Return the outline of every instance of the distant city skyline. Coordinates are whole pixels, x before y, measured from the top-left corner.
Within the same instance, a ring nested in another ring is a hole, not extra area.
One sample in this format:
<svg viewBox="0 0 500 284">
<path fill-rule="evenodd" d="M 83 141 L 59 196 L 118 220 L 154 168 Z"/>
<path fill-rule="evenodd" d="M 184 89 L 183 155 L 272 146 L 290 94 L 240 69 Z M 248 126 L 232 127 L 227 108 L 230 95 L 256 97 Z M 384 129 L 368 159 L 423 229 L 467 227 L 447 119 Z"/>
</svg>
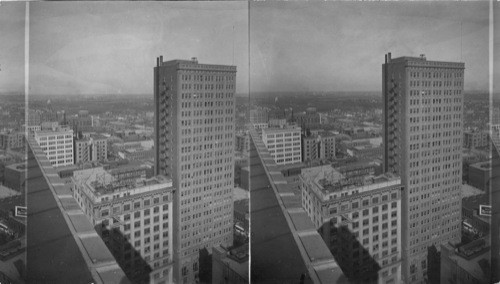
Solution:
<svg viewBox="0 0 500 284">
<path fill-rule="evenodd" d="M 112 94 L 153 94 L 152 68 L 156 65 L 155 58 L 161 54 L 166 59 L 190 59 L 196 56 L 200 62 L 218 64 L 236 65 L 238 69 L 237 92 L 248 93 L 248 5 L 244 2 L 205 3 L 165 2 L 72 2 L 70 3 L 30 3 L 30 95 L 47 94 L 85 95 Z M 233 60 L 233 39 L 234 41 L 234 63 Z"/>
<path fill-rule="evenodd" d="M 391 52 L 394 58 L 402 56 L 418 56 L 424 53 L 428 60 L 465 62 L 466 69 L 465 80 L 465 90 L 488 90 L 489 38 L 489 3 L 453 2 L 439 3 L 434 1 L 418 2 L 342 2 L 250 2 L 250 86 L 252 92 L 294 91 L 303 92 L 354 91 L 381 91 L 382 85 L 381 77 L 384 54 Z"/>
</svg>

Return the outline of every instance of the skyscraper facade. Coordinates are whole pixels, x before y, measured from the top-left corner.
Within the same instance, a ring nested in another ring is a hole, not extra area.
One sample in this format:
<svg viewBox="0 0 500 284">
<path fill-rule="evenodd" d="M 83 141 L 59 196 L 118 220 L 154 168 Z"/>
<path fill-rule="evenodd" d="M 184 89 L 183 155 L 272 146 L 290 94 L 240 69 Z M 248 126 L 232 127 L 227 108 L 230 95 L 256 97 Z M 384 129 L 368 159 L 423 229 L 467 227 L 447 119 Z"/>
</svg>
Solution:
<svg viewBox="0 0 500 284">
<path fill-rule="evenodd" d="M 402 224 L 403 280 L 407 283 L 423 283 L 427 277 L 428 264 L 427 259 L 427 249 L 434 244 L 439 250 L 440 244 L 450 241 L 460 241 L 461 229 L 461 201 L 462 169 L 461 154 L 463 134 L 463 99 L 464 63 L 427 61 L 424 55 L 417 57 L 401 57 L 392 59 L 389 52 L 382 67 L 383 71 L 382 83 L 384 108 L 383 112 L 384 128 L 383 136 L 384 144 L 384 170 L 399 175 L 404 187 L 402 198 Z"/>
<path fill-rule="evenodd" d="M 199 64 L 196 58 L 189 60 L 175 60 L 163 62 L 161 55 L 154 70 L 155 116 L 155 172 L 171 178 L 176 191 L 173 195 L 174 216 L 174 282 L 179 283 L 195 283 L 200 278 L 200 250 L 206 249 L 210 254 L 212 247 L 222 245 L 233 245 L 233 221 L 234 153 L 235 127 L 234 114 L 236 66 Z"/>
</svg>

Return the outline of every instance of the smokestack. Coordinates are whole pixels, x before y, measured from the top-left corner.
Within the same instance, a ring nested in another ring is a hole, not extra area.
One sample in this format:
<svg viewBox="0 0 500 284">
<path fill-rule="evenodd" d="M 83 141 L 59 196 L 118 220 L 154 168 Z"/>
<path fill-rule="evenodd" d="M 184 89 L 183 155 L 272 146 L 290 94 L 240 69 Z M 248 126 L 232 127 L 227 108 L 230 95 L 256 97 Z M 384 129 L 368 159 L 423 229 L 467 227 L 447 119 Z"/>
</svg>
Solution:
<svg viewBox="0 0 500 284">
<path fill-rule="evenodd" d="M 388 56 L 388 61 L 390 64 L 391 58 L 391 54 L 389 51 Z"/>
<path fill-rule="evenodd" d="M 160 56 L 160 65 L 159 65 L 160 67 L 163 62 L 163 56 Z"/>
</svg>

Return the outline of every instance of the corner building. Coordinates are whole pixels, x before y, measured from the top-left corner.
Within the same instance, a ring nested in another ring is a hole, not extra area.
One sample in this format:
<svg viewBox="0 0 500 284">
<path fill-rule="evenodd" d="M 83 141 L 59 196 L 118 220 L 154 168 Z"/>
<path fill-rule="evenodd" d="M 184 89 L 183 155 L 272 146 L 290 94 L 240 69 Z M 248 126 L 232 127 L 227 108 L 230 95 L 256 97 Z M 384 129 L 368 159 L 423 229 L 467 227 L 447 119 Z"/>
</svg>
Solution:
<svg viewBox="0 0 500 284">
<path fill-rule="evenodd" d="M 233 199 L 232 195 L 234 184 L 234 111 L 236 66 L 199 64 L 196 58 L 189 60 L 175 60 L 164 62 L 161 55 L 154 70 L 155 116 L 155 172 L 171 178 L 177 191 L 173 194 L 174 218 L 174 283 L 199 283 L 200 268 L 207 269 L 200 262 L 200 252 L 205 249 L 211 254 L 212 247 L 222 245 L 231 246 L 233 242 Z"/>
<path fill-rule="evenodd" d="M 166 284 L 172 282 L 172 202 L 171 198 L 173 189 L 171 180 L 158 176 L 148 179 L 137 177 L 119 178 L 100 167 L 76 171 L 74 172 L 72 189 L 74 198 L 94 228 L 111 252 L 122 269 L 133 283 Z"/>
<path fill-rule="evenodd" d="M 427 256 L 428 247 L 433 245 L 439 249 L 441 244 L 451 241 L 460 241 L 461 229 L 462 144 L 463 134 L 463 99 L 464 63 L 427 61 L 424 55 L 417 57 L 401 57 L 392 59 L 389 52 L 382 67 L 383 100 L 384 104 L 383 114 L 384 124 L 383 138 L 384 144 L 384 170 L 399 175 L 404 189 L 402 196 L 402 243 L 403 261 L 402 274 L 404 283 L 425 283 L 428 269 Z"/>
<path fill-rule="evenodd" d="M 302 206 L 308 215 L 344 273 L 351 283 L 378 283 L 383 284 L 394 283 L 401 283 L 401 220 L 400 216 L 401 208 L 400 200 L 402 188 L 400 182 L 400 178 L 391 174 L 376 176 L 366 172 L 358 171 L 345 171 L 340 168 L 335 169 L 330 165 L 302 169 L 300 177 L 300 186 L 302 194 Z"/>
</svg>

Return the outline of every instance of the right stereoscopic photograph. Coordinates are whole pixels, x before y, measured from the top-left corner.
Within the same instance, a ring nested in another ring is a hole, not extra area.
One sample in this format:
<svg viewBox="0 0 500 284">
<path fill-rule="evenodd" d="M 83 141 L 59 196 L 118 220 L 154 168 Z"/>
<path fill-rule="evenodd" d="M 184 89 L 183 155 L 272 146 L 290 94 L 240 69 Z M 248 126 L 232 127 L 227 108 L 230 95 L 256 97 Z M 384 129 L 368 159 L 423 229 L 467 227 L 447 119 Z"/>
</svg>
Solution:
<svg viewBox="0 0 500 284">
<path fill-rule="evenodd" d="M 249 2 L 250 52 L 249 167 L 242 170 L 249 172 L 251 236 L 251 282 L 297 283 L 498 283 L 499 225 L 496 193 L 499 186 L 500 111 L 494 90 L 495 69 L 499 61 L 492 47 L 500 40 L 495 29 L 497 5 L 486 2 L 430 2 L 336 2 L 305 3 L 295 2 Z"/>
</svg>

